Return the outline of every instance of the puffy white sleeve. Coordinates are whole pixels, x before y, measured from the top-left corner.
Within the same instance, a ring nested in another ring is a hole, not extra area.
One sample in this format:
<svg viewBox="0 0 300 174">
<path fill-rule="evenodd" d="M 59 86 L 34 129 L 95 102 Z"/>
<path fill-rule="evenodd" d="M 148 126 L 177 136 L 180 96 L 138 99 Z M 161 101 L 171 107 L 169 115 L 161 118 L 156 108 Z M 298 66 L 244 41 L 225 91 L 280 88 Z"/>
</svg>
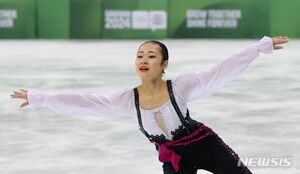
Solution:
<svg viewBox="0 0 300 174">
<path fill-rule="evenodd" d="M 174 80 L 172 80 L 175 89 L 185 103 L 189 102 L 198 98 L 206 96 L 211 94 L 215 92 L 226 84 L 234 79 L 247 68 L 248 65 L 258 56 L 260 52 L 267 54 L 273 53 L 273 43 L 271 37 L 264 36 L 260 41 L 247 47 L 236 53 L 228 56 L 228 57 L 214 66 L 206 70 L 202 71 L 189 72 L 178 75 Z"/>
<path fill-rule="evenodd" d="M 31 110 L 36 110 L 44 105 L 48 108 L 54 111 L 67 114 L 83 115 L 104 116 L 109 116 L 107 117 L 116 116 L 135 116 L 132 112 L 133 101 L 132 97 L 132 93 L 130 89 L 122 89 L 108 94 L 86 93 L 75 92 L 61 93 L 45 92 L 34 90 L 28 91 L 27 96 L 29 104 Z"/>
</svg>

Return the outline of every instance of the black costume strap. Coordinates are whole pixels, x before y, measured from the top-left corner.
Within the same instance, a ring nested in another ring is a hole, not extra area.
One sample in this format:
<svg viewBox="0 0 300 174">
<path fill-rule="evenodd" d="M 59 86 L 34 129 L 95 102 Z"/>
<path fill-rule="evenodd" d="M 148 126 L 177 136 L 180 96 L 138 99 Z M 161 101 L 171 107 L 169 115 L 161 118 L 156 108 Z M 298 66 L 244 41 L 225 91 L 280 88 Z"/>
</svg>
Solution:
<svg viewBox="0 0 300 174">
<path fill-rule="evenodd" d="M 171 80 L 167 80 L 167 84 L 169 93 L 170 99 L 174 108 L 176 112 L 179 117 L 180 120 L 182 124 L 186 129 L 187 133 L 190 134 L 188 127 L 188 123 L 187 122 L 184 118 L 178 106 L 174 96 L 172 87 Z M 189 117 L 189 113 L 187 108 L 187 117 Z"/>
<path fill-rule="evenodd" d="M 151 138 L 148 133 L 144 130 L 141 118 L 140 110 L 139 105 L 139 95 L 136 87 L 134 88 L 135 98 L 135 108 L 136 106 L 138 120 L 139 126 L 140 131 L 149 139 L 151 140 Z"/>
<path fill-rule="evenodd" d="M 185 128 L 188 134 L 190 134 L 189 128 L 188 125 L 188 119 L 190 118 L 188 108 L 187 110 L 187 114 L 186 116 L 187 120 L 185 120 L 177 104 L 173 93 L 171 80 L 167 80 L 168 94 L 169 92 L 170 99 L 173 106 L 182 124 Z M 153 136 L 151 136 L 144 130 L 141 118 L 141 114 L 139 106 L 139 96 L 138 91 L 136 86 L 133 90 L 134 90 L 135 98 L 135 108 L 136 106 L 138 120 L 140 132 L 141 131 L 149 140 L 153 140 Z"/>
</svg>

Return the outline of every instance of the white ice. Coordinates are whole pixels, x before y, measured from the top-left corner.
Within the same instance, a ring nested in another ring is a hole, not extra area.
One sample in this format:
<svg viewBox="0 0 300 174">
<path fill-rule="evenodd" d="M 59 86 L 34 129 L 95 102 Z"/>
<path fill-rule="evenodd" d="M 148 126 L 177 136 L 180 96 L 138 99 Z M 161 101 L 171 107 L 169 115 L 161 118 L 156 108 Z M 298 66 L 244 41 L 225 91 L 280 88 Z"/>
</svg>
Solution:
<svg viewBox="0 0 300 174">
<path fill-rule="evenodd" d="M 72 91 L 105 93 L 124 88 L 133 88 L 139 85 L 141 81 L 135 72 L 135 56 L 138 46 L 145 40 L 71 40 L 67 41 L 59 40 L 0 40 L 0 174 L 97 174 L 101 173 L 118 174 L 122 173 L 131 174 L 144 174 L 163 173 L 162 166 L 155 148 L 138 129 L 137 124 L 133 118 L 118 118 L 87 116 L 78 116 L 56 113 L 46 108 L 31 111 L 28 107 L 18 108 L 25 100 L 10 99 L 10 94 L 21 89 L 60 92 Z M 272 54 L 262 54 L 236 79 L 214 94 L 188 104 L 191 117 L 209 126 L 242 158 L 258 157 L 263 158 L 291 158 L 292 164 L 286 167 L 280 166 L 274 167 L 248 166 L 250 170 L 257 174 L 300 174 L 300 67 L 300 40 L 291 39 L 289 43 L 284 45 L 285 49 L 276 51 Z M 164 79 L 171 79 L 184 72 L 193 71 L 200 71 L 214 65 L 228 55 L 238 51 L 247 46 L 258 41 L 259 39 L 246 40 L 242 39 L 205 39 L 189 40 L 178 39 L 174 40 L 163 40 L 169 48 L 170 55 L 169 64 Z M 199 173 L 210 173 L 199 170 Z"/>
</svg>

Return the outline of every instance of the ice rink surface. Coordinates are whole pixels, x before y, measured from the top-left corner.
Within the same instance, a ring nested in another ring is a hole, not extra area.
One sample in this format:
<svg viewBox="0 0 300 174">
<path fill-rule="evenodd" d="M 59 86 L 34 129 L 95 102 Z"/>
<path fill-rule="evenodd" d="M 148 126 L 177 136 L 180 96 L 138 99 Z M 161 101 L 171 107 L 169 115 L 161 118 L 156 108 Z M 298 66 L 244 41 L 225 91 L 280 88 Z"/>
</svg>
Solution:
<svg viewBox="0 0 300 174">
<path fill-rule="evenodd" d="M 84 115 L 69 115 L 55 112 L 45 107 L 33 111 L 27 106 L 21 109 L 19 107 L 25 100 L 11 99 L 10 94 L 21 89 L 55 92 L 87 92 L 108 93 L 124 88 L 133 88 L 141 83 L 140 78 L 135 73 L 135 58 L 138 46 L 145 40 L 0 40 L 0 174 L 7 174 L 147 174 L 162 173 L 162 164 L 158 159 L 158 154 L 154 147 L 138 129 L 138 125 L 133 117 L 100 117 Z M 248 166 L 250 170 L 257 174 L 300 174 L 300 50 L 300 40 L 291 39 L 283 50 L 277 50 L 272 54 L 260 54 L 242 74 L 237 78 L 212 95 L 188 103 L 191 117 L 214 129 L 224 141 L 242 158 L 291 158 L 291 166 L 272 167 Z M 239 51 L 246 47 L 259 41 L 259 39 L 203 39 L 189 40 L 179 39 L 177 40 L 162 40 L 169 48 L 170 58 L 164 79 L 172 79 L 182 73 L 192 71 L 201 71 L 214 65 L 229 55 Z M 199 174 L 210 173 L 199 170 Z"/>
</svg>

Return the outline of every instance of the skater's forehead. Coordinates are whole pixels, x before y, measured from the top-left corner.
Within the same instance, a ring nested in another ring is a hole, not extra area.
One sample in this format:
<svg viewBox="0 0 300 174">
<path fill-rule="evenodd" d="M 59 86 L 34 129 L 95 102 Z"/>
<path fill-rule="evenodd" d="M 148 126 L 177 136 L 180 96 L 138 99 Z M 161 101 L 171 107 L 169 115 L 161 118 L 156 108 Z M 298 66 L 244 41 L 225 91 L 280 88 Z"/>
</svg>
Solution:
<svg viewBox="0 0 300 174">
<path fill-rule="evenodd" d="M 138 53 L 145 53 L 143 52 L 153 53 L 157 54 L 157 52 L 153 50 L 139 50 Z"/>
<path fill-rule="evenodd" d="M 146 43 L 142 45 L 141 45 L 138 51 L 138 53 L 146 53 L 144 52 L 152 53 L 156 53 L 160 51 L 160 46 L 154 43 L 148 42 L 150 43 Z"/>
</svg>

